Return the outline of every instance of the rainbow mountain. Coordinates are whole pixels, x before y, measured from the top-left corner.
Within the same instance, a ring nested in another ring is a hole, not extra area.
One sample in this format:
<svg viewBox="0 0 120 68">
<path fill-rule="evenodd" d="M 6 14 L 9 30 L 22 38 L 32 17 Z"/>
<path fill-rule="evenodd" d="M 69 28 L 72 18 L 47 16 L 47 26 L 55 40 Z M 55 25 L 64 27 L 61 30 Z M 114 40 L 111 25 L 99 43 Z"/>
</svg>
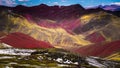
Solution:
<svg viewBox="0 0 120 68">
<path fill-rule="evenodd" d="M 16 48 L 58 48 L 67 50 L 78 54 L 82 56 L 92 56 L 99 57 L 107 59 L 116 60 L 120 60 L 120 56 L 119 52 L 120 48 L 120 11 L 113 11 L 105 10 L 102 8 L 101 7 L 88 9 L 83 8 L 82 6 L 78 4 L 67 6 L 50 6 L 43 4 L 40 5 L 31 7 L 28 7 L 20 5 L 15 7 L 12 7 L 0 6 L 0 42 L 2 46 L 2 43 L 9 45 Z"/>
</svg>

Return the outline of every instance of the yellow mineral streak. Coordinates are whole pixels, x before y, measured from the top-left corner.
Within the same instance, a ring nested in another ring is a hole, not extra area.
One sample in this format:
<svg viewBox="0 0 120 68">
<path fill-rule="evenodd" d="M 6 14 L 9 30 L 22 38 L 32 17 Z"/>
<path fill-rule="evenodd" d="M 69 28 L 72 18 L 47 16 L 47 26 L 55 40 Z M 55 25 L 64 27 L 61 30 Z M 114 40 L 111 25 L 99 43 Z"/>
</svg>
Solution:
<svg viewBox="0 0 120 68">
<path fill-rule="evenodd" d="M 113 54 L 105 58 L 106 59 L 118 61 L 120 61 L 120 53 L 116 53 L 114 54 Z"/>
<path fill-rule="evenodd" d="M 84 25 L 88 23 L 95 15 L 91 14 L 87 15 L 85 15 L 80 18 L 82 26 L 83 25 Z"/>
<path fill-rule="evenodd" d="M 34 23 L 27 20 L 23 17 L 22 18 L 11 16 L 12 17 L 8 19 L 11 19 L 13 24 L 17 25 L 16 27 L 11 30 L 11 32 L 21 32 L 27 34 L 36 39 L 39 40 L 45 41 L 50 43 L 55 46 L 55 45 L 58 46 L 56 45 L 65 46 L 73 46 L 77 44 L 80 45 L 88 45 L 92 43 L 86 40 L 85 39 L 84 35 L 72 35 L 67 32 L 62 28 L 59 28 L 59 27 L 55 29 L 51 28 L 47 28 L 39 26 Z M 49 20 L 47 21 L 54 22 L 50 20 Z"/>
</svg>

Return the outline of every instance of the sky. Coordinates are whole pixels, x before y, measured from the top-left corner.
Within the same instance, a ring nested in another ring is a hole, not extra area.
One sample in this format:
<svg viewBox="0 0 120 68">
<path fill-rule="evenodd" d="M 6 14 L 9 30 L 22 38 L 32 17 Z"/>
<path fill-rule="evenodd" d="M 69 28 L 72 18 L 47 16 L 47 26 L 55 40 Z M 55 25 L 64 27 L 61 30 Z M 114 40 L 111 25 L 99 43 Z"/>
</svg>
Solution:
<svg viewBox="0 0 120 68">
<path fill-rule="evenodd" d="M 50 6 L 57 5 L 61 5 L 59 6 L 63 5 L 66 6 L 74 4 L 80 4 L 84 7 L 92 7 L 100 5 L 106 5 L 115 4 L 120 5 L 120 0 L 0 0 L 0 5 L 12 6 L 21 5 L 30 6 L 34 6 L 42 4 L 46 4 Z"/>
</svg>

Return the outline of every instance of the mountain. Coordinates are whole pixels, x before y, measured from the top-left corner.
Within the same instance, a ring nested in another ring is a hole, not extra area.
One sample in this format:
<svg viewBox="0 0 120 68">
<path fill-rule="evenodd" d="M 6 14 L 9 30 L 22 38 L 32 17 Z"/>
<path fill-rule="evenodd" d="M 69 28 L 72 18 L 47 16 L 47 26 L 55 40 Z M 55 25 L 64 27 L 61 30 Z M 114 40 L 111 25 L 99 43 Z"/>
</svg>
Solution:
<svg viewBox="0 0 120 68">
<path fill-rule="evenodd" d="M 106 5 L 104 6 L 100 5 L 99 7 L 105 10 L 109 13 L 113 14 L 120 17 L 120 5 L 116 5 L 112 4 L 114 5 Z"/>
<path fill-rule="evenodd" d="M 101 8 L 105 9 L 103 10 L 115 11 L 120 11 L 120 6 L 118 5 L 104 5 L 106 6 L 101 6 Z"/>
<path fill-rule="evenodd" d="M 10 9 L 14 10 L 12 11 L 19 14 L 20 14 L 24 16 L 29 15 L 34 17 L 32 18 L 37 17 L 38 17 L 42 19 L 47 19 L 56 20 L 67 19 L 78 18 L 80 14 L 81 15 L 85 9 L 80 5 L 78 4 L 67 6 L 48 6 L 44 4 L 42 4 L 40 5 L 31 7 L 27 7 L 20 5 Z"/>
<path fill-rule="evenodd" d="M 20 33 L 12 33 L 8 35 L 3 38 L 0 39 L 2 43 L 5 43 L 14 47 L 19 48 L 53 48 L 53 46 L 46 42 L 42 41 L 35 40 L 35 39 L 27 35 Z"/>
<path fill-rule="evenodd" d="M 2 27 L 1 26 L 1 30 L 0 32 L 8 34 L 19 32 L 20 33 L 26 34 L 32 37 L 37 40 L 42 41 L 48 42 L 54 46 L 64 46 L 69 45 L 68 48 L 69 46 L 80 45 L 86 45 L 91 44 L 91 43 L 83 38 L 85 36 L 81 35 L 75 35 L 67 32 L 64 28 L 60 27 L 54 28 L 49 28 L 41 26 L 31 21 L 30 21 L 24 17 L 20 15 L 6 11 L 2 11 L 4 12 L 0 12 L 2 13 L 0 14 L 2 19 L 0 23 L 0 24 Z M 1 23 L 4 22 L 6 23 Z M 2 35 L 5 36 L 7 35 Z"/>
<path fill-rule="evenodd" d="M 120 6 L 118 5 L 104 5 L 106 6 L 98 5 L 100 6 L 89 8 L 87 8 L 87 12 L 89 13 L 92 12 L 96 12 L 103 11 L 114 15 L 120 17 Z"/>
<path fill-rule="evenodd" d="M 18 48 L 49 48 L 55 47 L 53 48 L 58 48 L 74 52 L 74 53 L 78 52 L 81 56 L 88 55 L 86 56 L 108 57 L 113 55 L 119 53 L 117 50 L 119 50 L 119 43 L 118 43 L 120 40 L 120 22 L 119 11 L 111 11 L 105 10 L 100 7 L 91 9 L 84 9 L 81 5 L 77 4 L 68 6 L 50 6 L 43 4 L 40 5 L 31 7 L 28 7 L 20 5 L 15 7 L 9 7 L 1 6 L 0 9 L 0 19 L 1 17 L 0 24 L 0 39 L 1 43 L 4 43 L 12 46 Z M 107 55 L 102 55 L 99 53 L 103 50 L 106 50 L 106 52 L 102 52 Z M 106 53 L 108 53 L 110 49 L 111 49 L 110 53 L 108 54 Z M 89 54 L 89 50 L 93 51 Z M 117 51 L 118 52 L 113 53 L 113 51 Z M 98 53 L 96 56 L 96 52 Z M 112 50 L 113 47 L 114 50 Z M 97 48 L 98 50 L 98 51 L 96 50 Z M 85 51 L 84 49 L 85 47 Z"/>
<path fill-rule="evenodd" d="M 119 32 L 120 26 L 119 28 L 120 24 L 120 19 L 119 21 L 120 18 L 114 15 L 112 15 L 108 13 L 101 11 L 103 12 L 94 13 L 85 15 L 81 17 L 81 25 L 77 27 L 77 28 L 73 30 L 75 33 L 79 34 L 83 33 L 86 34 L 87 38 L 85 38 L 89 40 L 89 39 L 93 40 L 91 39 L 95 40 L 95 37 L 98 38 L 98 40 L 99 40 L 101 36 L 101 42 L 103 38 L 104 42 L 106 40 L 107 41 L 111 41 L 120 40 L 120 36 L 119 38 L 120 34 Z M 96 36 L 97 33 L 97 37 Z"/>
<path fill-rule="evenodd" d="M 118 53 L 119 53 L 120 47 L 120 41 L 112 41 L 114 42 L 106 43 L 98 44 L 87 46 L 82 47 L 75 50 L 75 51 L 83 56 L 95 56 L 102 57 L 104 57 L 102 58 L 107 57 L 113 54 Z M 111 58 L 112 58 L 112 57 L 111 56 Z M 109 59 L 110 59 L 110 58 L 109 57 Z"/>
</svg>

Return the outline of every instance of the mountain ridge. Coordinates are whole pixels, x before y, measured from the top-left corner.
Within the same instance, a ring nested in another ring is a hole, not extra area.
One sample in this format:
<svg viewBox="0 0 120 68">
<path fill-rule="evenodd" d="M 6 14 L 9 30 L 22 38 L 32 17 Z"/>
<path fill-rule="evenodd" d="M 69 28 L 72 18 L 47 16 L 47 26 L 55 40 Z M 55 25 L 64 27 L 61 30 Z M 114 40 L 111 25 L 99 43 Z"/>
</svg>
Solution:
<svg viewBox="0 0 120 68">
<path fill-rule="evenodd" d="M 107 11 L 99 7 L 100 8 L 92 9 L 86 9 L 82 8 L 80 4 L 69 6 L 62 6 L 64 7 L 54 6 L 50 7 L 43 4 L 44 5 L 31 7 L 27 7 L 21 8 L 24 6 L 19 6 L 11 8 L 1 7 L 0 8 L 0 19 L 1 17 L 0 24 L 0 38 L 6 37 L 4 42 L 2 43 L 7 43 L 12 46 L 17 46 L 16 44 L 20 43 L 19 40 L 19 39 L 25 44 L 20 44 L 24 46 L 21 46 L 19 44 L 19 47 L 23 48 L 21 47 L 27 46 L 27 48 L 31 48 L 35 45 L 31 42 L 29 43 L 33 44 L 33 45 L 29 45 L 28 39 L 27 42 L 23 42 L 25 41 L 27 41 L 20 36 L 23 35 L 28 38 L 28 36 L 34 39 L 36 41 L 41 41 L 50 43 L 53 46 L 51 47 L 66 49 L 64 50 L 75 49 L 73 48 L 81 50 L 79 53 L 82 51 L 85 54 L 88 52 L 83 49 L 80 48 L 83 47 L 87 47 L 95 51 L 94 46 L 91 46 L 91 45 L 104 44 L 110 43 L 114 41 L 120 40 L 120 17 L 118 16 L 119 14 L 114 15 L 113 12 L 114 11 Z M 36 44 L 36 48 L 39 45 L 34 42 Z M 102 48 L 101 45 L 100 46 L 101 47 L 99 50 L 103 49 Z M 18 34 L 16 39 L 16 33 Z M 99 46 L 99 45 L 95 47 L 95 48 L 99 47 Z M 8 43 L 8 42 L 9 40 L 12 41 Z M 119 44 L 115 44 L 118 46 L 119 46 Z M 117 50 L 119 50 L 119 47 L 118 49 L 114 48 Z M 91 56 L 91 54 L 87 54 L 90 56 Z M 19 36 L 18 32 L 19 33 L 21 34 Z M 93 56 L 97 56 L 99 55 L 95 55 Z M 31 40 L 29 37 L 30 42 Z M 13 42 L 16 41 L 17 39 L 17 42 Z M 120 51 L 115 52 L 117 53 Z M 14 45 L 12 43 L 15 43 Z M 111 46 L 115 47 L 112 45 L 111 45 Z M 111 50 L 114 51 L 116 50 Z M 12 34 L 12 38 L 11 36 Z"/>
</svg>

